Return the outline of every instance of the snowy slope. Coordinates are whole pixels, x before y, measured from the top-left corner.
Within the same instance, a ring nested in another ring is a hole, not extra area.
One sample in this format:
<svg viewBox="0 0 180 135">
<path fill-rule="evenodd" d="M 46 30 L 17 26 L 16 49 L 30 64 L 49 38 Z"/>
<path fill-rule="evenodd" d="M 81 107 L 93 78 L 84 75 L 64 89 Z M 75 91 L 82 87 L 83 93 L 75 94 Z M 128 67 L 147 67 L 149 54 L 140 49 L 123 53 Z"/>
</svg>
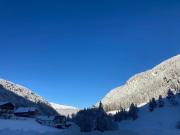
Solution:
<svg viewBox="0 0 180 135">
<path fill-rule="evenodd" d="M 140 135 L 175 135 L 179 135 L 180 134 L 180 130 L 176 129 L 176 123 L 179 119 L 180 121 L 180 115 L 179 117 L 180 112 L 179 108 L 175 108 L 171 109 L 158 109 L 151 113 L 150 112 L 145 115 L 140 117 L 140 118 L 135 121 L 124 121 L 119 124 L 119 126 L 121 129 L 125 129 L 130 131 L 134 131 L 134 132 L 139 134 Z"/>
<path fill-rule="evenodd" d="M 10 120 L 0 119 L 0 135 L 22 135 L 20 134 L 25 135 L 39 135 L 43 134 L 42 135 L 48 134 L 52 135 L 51 134 L 55 135 L 57 133 L 63 132 L 62 131 L 57 129 L 45 126 L 43 126 L 39 124 L 33 119 L 28 119 L 14 120 Z"/>
<path fill-rule="evenodd" d="M 171 58 L 167 60 L 156 66 L 150 70 L 137 74 L 132 77 L 122 86 L 116 88 L 110 91 L 102 100 L 102 102 L 106 111 L 114 110 L 118 110 L 122 107 L 124 108 L 128 108 L 132 102 L 138 105 L 142 103 L 148 102 L 153 97 L 157 99 L 161 94 L 164 98 L 167 94 L 167 92 L 170 87 L 174 92 L 177 92 L 180 88 L 180 55 L 176 56 Z"/>
<path fill-rule="evenodd" d="M 51 105 L 59 114 L 67 116 L 69 115 L 70 117 L 72 114 L 76 114 L 79 110 L 78 108 L 70 106 L 62 105 L 55 103 L 50 102 L 52 103 L 50 103 Z"/>
<path fill-rule="evenodd" d="M 78 112 L 80 110 L 76 108 L 71 106 L 62 105 L 54 103 L 50 103 L 47 101 L 42 97 L 34 93 L 33 92 L 33 91 L 25 87 L 3 79 L 0 79 L 0 101 L 10 101 L 16 104 L 16 106 L 35 106 L 39 108 L 43 112 L 49 114 L 54 114 L 59 113 L 59 114 L 67 116 L 67 115 L 71 115 Z"/>
<path fill-rule="evenodd" d="M 119 123 L 119 126 L 120 130 L 126 130 L 131 131 L 137 134 L 142 135 L 179 135 L 180 133 L 180 129 L 178 129 L 176 128 L 176 124 L 179 120 L 180 122 L 180 104 L 176 105 L 178 106 L 171 106 L 167 100 L 163 100 L 165 101 L 165 106 L 161 108 L 156 108 L 153 112 L 149 112 L 148 104 L 138 109 L 140 109 L 139 113 L 139 117 L 138 119 L 134 121 L 130 120 L 123 121 Z M 180 97 L 177 97 L 176 100 L 180 103 Z"/>
<path fill-rule="evenodd" d="M 51 106 L 47 100 L 46 100 L 42 97 L 36 94 L 31 90 L 25 87 L 3 79 L 0 79 L 0 101 L 10 101 L 14 103 L 17 107 L 20 106 L 27 106 L 31 107 L 34 106 L 36 107 L 44 113 L 47 114 L 55 114 L 57 113 Z"/>
</svg>

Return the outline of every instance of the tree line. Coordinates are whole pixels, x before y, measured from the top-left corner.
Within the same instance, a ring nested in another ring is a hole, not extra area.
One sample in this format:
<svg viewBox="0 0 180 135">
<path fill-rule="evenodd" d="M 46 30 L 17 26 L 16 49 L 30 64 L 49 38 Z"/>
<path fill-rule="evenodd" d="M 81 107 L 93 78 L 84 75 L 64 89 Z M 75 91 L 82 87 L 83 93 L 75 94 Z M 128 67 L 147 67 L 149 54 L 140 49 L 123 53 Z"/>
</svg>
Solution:
<svg viewBox="0 0 180 135">
<path fill-rule="evenodd" d="M 139 115 L 138 114 L 139 110 L 137 106 L 133 102 L 128 109 L 126 109 L 122 108 L 113 115 L 111 114 L 106 113 L 106 111 L 105 111 L 102 103 L 100 101 L 99 107 L 94 107 L 81 110 L 75 115 L 70 119 L 77 124 L 80 128 L 81 132 L 90 132 L 95 130 L 103 132 L 105 131 L 112 130 L 116 130 L 118 129 L 118 125 L 117 123 L 122 121 L 123 120 L 134 120 L 138 119 Z M 153 112 L 157 107 L 162 108 L 165 104 L 165 103 L 161 95 L 160 95 L 157 101 L 153 97 L 149 102 L 148 107 L 150 112 Z M 178 104 L 175 98 L 175 94 L 171 91 L 173 90 L 169 90 L 167 94 L 167 99 L 171 105 L 176 105 Z"/>
</svg>

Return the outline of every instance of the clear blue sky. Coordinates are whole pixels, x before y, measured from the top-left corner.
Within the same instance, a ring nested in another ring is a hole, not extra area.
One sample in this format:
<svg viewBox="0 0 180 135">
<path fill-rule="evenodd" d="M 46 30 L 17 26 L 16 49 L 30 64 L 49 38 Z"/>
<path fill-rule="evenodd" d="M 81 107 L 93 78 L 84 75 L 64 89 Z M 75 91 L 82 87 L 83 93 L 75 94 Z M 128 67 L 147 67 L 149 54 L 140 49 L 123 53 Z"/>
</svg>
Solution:
<svg viewBox="0 0 180 135">
<path fill-rule="evenodd" d="M 71 0 L 19 0 L 0 0 L 0 77 L 21 84 L 30 88 L 50 101 L 80 107 L 87 107 L 99 101 L 109 90 L 126 82 L 127 79 L 136 73 L 149 69 L 164 60 L 179 53 L 180 51 L 180 2 L 172 0 L 167 1 L 165 0 L 160 1 L 156 0 L 123 0 L 115 1 L 111 0 L 107 1 L 99 0 Z"/>
</svg>

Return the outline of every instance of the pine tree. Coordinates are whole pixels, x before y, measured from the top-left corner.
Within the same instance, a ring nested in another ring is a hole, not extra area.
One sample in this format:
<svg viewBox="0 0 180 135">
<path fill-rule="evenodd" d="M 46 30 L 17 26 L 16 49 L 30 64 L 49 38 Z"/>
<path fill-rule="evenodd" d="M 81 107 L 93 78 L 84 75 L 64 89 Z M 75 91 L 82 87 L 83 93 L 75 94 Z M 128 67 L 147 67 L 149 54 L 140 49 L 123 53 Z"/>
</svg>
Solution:
<svg viewBox="0 0 180 135">
<path fill-rule="evenodd" d="M 154 109 L 154 106 L 152 100 L 150 100 L 149 103 L 149 110 L 151 113 Z"/>
<path fill-rule="evenodd" d="M 73 121 L 80 127 L 80 131 L 83 132 L 90 132 L 94 130 L 103 131 L 101 132 L 109 130 L 114 130 L 118 128 L 117 123 L 113 120 L 112 116 L 107 115 L 103 108 L 103 104 L 101 103 L 100 103 L 98 108 L 90 108 L 82 110 L 81 110 L 73 117 Z"/>
<path fill-rule="evenodd" d="M 120 111 L 116 112 L 116 114 L 114 116 L 114 120 L 118 122 L 122 121 L 123 120 L 127 120 L 128 116 L 127 111 L 126 113 L 125 109 L 121 108 Z"/>
<path fill-rule="evenodd" d="M 160 94 L 158 101 L 159 107 L 163 107 L 164 106 L 164 102 L 161 95 Z"/>
<path fill-rule="evenodd" d="M 154 111 L 154 110 L 157 106 L 157 104 L 155 98 L 151 98 L 153 99 L 149 101 L 149 110 L 150 112 Z"/>
<path fill-rule="evenodd" d="M 152 103 L 154 108 L 158 107 L 157 106 L 157 104 L 155 98 L 152 98 Z"/>
<path fill-rule="evenodd" d="M 136 120 L 138 117 L 138 110 L 137 106 L 136 106 L 132 103 L 129 110 L 129 117 L 130 117 L 134 120 Z"/>
<path fill-rule="evenodd" d="M 97 115 L 95 122 L 96 120 L 95 129 L 96 130 L 103 132 L 109 130 L 115 130 L 117 127 L 116 122 L 113 120 L 112 116 L 106 114 L 106 112 L 104 111 L 102 102 L 100 102 L 97 112 L 96 117 Z"/>
<path fill-rule="evenodd" d="M 171 91 L 173 90 L 169 89 L 167 94 L 167 98 L 172 105 L 177 105 L 177 101 L 175 99 L 175 94 Z"/>
<path fill-rule="evenodd" d="M 102 102 L 100 101 L 99 106 L 98 110 L 99 108 L 99 110 L 104 111 Z"/>
<path fill-rule="evenodd" d="M 123 112 L 119 111 L 115 113 L 117 114 L 114 115 L 114 120 L 117 122 L 119 122 L 123 120 L 122 113 Z"/>
<path fill-rule="evenodd" d="M 117 125 L 117 123 L 110 117 L 112 116 L 106 115 L 102 115 L 98 117 L 97 116 L 96 122 L 96 126 L 95 130 L 101 131 L 102 132 L 110 130 L 114 130 L 118 128 Z"/>
<path fill-rule="evenodd" d="M 173 98 L 174 98 L 174 94 L 171 89 L 169 89 L 167 95 L 167 99 L 170 100 Z"/>
<path fill-rule="evenodd" d="M 127 120 L 128 119 L 128 115 L 129 115 L 127 111 L 124 109 L 122 109 L 122 116 L 123 120 Z"/>
</svg>

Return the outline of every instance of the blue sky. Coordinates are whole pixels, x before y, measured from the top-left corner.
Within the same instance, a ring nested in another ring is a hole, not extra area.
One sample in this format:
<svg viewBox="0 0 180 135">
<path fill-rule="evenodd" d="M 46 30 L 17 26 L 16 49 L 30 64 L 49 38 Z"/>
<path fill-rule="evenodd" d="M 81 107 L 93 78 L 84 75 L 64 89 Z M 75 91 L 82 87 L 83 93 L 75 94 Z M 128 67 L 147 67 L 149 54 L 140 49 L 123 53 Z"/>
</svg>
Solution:
<svg viewBox="0 0 180 135">
<path fill-rule="evenodd" d="M 81 108 L 89 106 L 100 100 L 109 90 L 125 83 L 127 79 L 136 73 L 149 69 L 164 60 L 172 56 L 177 55 L 180 51 L 180 7 L 180 2 L 176 1 L 136 0 L 102 1 L 104 0 L 79 0 L 75 1 L 65 0 L 31 0 L 27 1 L 21 0 L 0 0 L 0 47 L 1 51 L 0 56 L 0 77 L 21 84 L 30 88 L 50 101 L 79 107 Z"/>
</svg>

